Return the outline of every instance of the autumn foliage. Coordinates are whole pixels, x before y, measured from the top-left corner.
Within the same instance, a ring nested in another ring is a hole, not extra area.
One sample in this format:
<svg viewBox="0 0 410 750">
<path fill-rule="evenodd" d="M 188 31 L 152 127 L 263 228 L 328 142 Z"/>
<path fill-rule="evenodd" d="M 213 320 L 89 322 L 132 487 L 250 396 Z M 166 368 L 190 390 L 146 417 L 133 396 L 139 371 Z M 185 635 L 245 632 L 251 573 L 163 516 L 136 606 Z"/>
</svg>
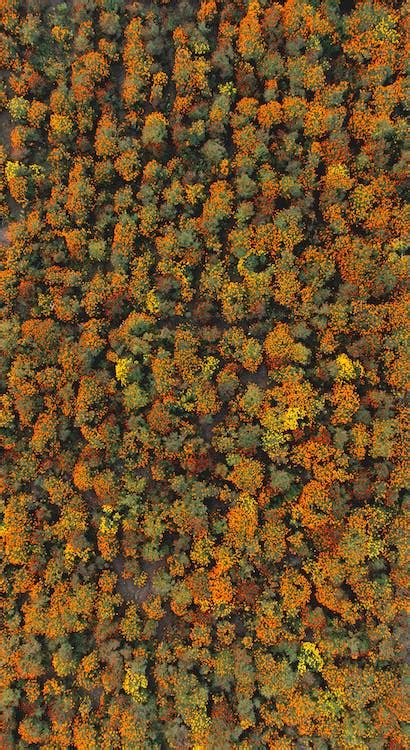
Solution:
<svg viewBox="0 0 410 750">
<path fill-rule="evenodd" d="M 409 340 L 406 187 L 406 4 L 385 0 L 336 3 L 332 0 L 66 0 L 0 1 L 0 481 L 2 604 L 0 749 L 91 750 L 403 750 L 408 747 L 405 674 L 407 538 Z"/>
</svg>

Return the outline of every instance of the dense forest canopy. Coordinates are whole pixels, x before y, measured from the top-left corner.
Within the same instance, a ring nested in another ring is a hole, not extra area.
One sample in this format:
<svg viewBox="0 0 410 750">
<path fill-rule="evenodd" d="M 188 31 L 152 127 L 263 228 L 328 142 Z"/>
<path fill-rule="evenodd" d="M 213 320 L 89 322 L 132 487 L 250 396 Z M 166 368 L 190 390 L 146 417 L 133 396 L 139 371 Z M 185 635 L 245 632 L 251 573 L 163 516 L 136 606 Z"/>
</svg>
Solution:
<svg viewBox="0 0 410 750">
<path fill-rule="evenodd" d="M 406 176 L 406 5 L 392 0 L 201 0 L 0 0 L 0 480 L 3 614 L 0 750 L 234 750 L 403 750 L 408 747 L 405 667 L 407 424 L 405 401 L 409 372 Z"/>
</svg>

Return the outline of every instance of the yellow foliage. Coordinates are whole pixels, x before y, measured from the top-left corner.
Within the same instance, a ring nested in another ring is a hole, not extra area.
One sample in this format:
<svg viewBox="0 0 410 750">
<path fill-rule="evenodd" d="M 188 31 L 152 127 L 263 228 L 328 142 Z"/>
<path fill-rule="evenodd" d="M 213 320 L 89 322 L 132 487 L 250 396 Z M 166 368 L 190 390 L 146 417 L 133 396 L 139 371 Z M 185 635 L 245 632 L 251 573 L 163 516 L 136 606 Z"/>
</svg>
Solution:
<svg viewBox="0 0 410 750">
<path fill-rule="evenodd" d="M 354 380 L 359 376 L 363 375 L 364 371 L 363 367 L 360 363 L 356 361 L 352 361 L 344 352 L 337 357 L 336 362 L 338 372 L 336 377 L 341 380 L 348 381 Z"/>
<path fill-rule="evenodd" d="M 126 693 L 130 695 L 133 700 L 138 703 L 144 703 L 146 700 L 146 696 L 144 692 L 148 686 L 148 681 L 144 673 L 133 672 L 130 666 L 126 664 L 125 671 L 125 675 L 123 683 L 123 688 Z"/>
<path fill-rule="evenodd" d="M 323 670 L 324 663 L 319 650 L 315 644 L 310 642 L 304 642 L 302 645 L 301 651 L 299 656 L 297 668 L 300 674 L 304 674 L 307 669 L 320 672 Z"/>
<path fill-rule="evenodd" d="M 129 376 L 133 363 L 132 358 L 123 358 L 118 360 L 116 364 L 115 369 L 116 379 L 124 386 L 127 384 Z"/>
</svg>

